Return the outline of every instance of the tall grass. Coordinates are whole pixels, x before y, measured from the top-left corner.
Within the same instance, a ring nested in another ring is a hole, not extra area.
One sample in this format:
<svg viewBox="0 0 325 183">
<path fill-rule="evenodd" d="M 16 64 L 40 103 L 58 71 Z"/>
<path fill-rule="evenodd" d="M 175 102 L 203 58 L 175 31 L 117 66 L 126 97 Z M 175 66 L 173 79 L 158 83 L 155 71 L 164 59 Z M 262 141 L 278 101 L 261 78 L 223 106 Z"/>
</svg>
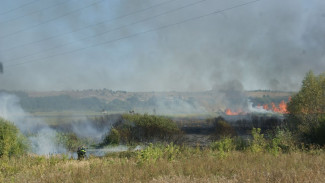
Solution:
<svg viewBox="0 0 325 183">
<path fill-rule="evenodd" d="M 91 157 L 87 160 L 79 161 L 57 156 L 48 157 L 40 156 L 26 156 L 8 159 L 0 159 L 0 182 L 325 182 L 325 153 L 319 149 L 304 151 L 300 150 L 289 153 L 279 153 L 276 157 L 271 153 L 265 152 L 255 153 L 251 151 L 239 151 L 233 150 L 226 152 L 227 156 L 220 156 L 218 150 L 194 148 L 171 145 L 167 146 L 160 145 L 158 146 L 149 146 L 148 148 L 138 152 L 127 152 L 130 156 L 115 156 L 114 154 L 101 158 Z"/>
</svg>

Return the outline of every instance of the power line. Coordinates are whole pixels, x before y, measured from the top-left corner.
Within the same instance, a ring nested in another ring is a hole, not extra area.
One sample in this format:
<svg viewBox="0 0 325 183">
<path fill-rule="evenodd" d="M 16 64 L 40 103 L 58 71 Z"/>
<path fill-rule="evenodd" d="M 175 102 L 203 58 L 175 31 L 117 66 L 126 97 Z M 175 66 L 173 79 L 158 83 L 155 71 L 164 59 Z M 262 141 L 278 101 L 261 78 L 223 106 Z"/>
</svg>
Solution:
<svg viewBox="0 0 325 183">
<path fill-rule="evenodd" d="M 55 7 L 60 6 L 63 4 L 69 3 L 69 0 L 66 0 L 62 2 L 57 4 L 53 5 L 43 8 L 40 10 L 31 12 L 27 14 L 25 14 L 21 16 L 16 17 L 12 19 L 7 20 L 0 22 L 0 24 L 4 24 L 8 22 L 17 20 L 21 18 L 25 18 L 29 15 L 36 14 L 36 13 L 44 11 Z"/>
<path fill-rule="evenodd" d="M 112 18 L 110 19 L 104 20 L 100 22 L 93 24 L 88 25 L 80 29 L 79 29 L 61 34 L 59 34 L 39 40 L 35 41 L 33 41 L 7 49 L 1 51 L 10 51 L 10 50 L 29 45 L 38 43 L 56 38 L 69 34 L 83 30 L 102 24 L 120 19 L 124 18 L 140 13 L 163 5 L 169 3 L 173 1 L 178 1 L 176 0 L 169 0 L 161 3 L 156 4 L 130 13 Z"/>
<path fill-rule="evenodd" d="M 0 13 L 0 15 L 4 15 L 17 10 L 30 5 L 37 1 L 40 1 L 38 0 L 34 0 L 32 1 L 31 1 L 27 3 L 23 4 L 20 6 L 10 10 L 3 12 Z"/>
<path fill-rule="evenodd" d="M 136 33 L 126 36 L 114 39 L 100 43 L 85 47 L 69 51 L 63 52 L 59 54 L 56 54 L 36 59 L 30 60 L 28 61 L 10 65 L 6 66 L 10 68 L 17 66 L 23 65 L 40 61 L 44 61 L 44 59 L 47 59 L 59 56 L 65 55 L 84 50 L 90 48 L 108 44 L 114 42 L 120 41 L 121 40 L 130 38 L 138 36 L 144 34 L 163 29 L 182 24 L 195 20 L 201 19 L 205 17 L 218 14 L 234 9 L 249 5 L 263 0 L 254 0 L 244 3 L 240 4 L 227 8 L 219 10 L 218 10 L 202 15 L 186 19 L 182 21 L 165 25 L 157 27 L 157 28 L 150 29 L 146 31 Z"/>
<path fill-rule="evenodd" d="M 48 23 L 56 20 L 69 15 L 79 11 L 90 7 L 96 4 L 101 3 L 99 2 L 104 0 L 99 0 L 97 1 L 96 1 L 83 7 L 76 9 L 72 11 L 66 13 L 57 17 L 55 17 L 44 22 L 42 22 L 33 26 L 23 29 L 13 32 L 4 36 L 1 36 L 0 39 L 6 38 L 22 32 L 35 28 Z"/>
<path fill-rule="evenodd" d="M 200 0 L 195 2 L 187 4 L 183 6 L 172 9 L 159 14 L 136 21 L 130 24 L 121 26 L 116 28 L 107 30 L 99 34 L 94 35 L 92 36 L 86 37 L 82 39 L 78 40 L 79 41 L 82 40 L 86 40 L 92 38 L 98 37 L 113 31 L 121 30 L 128 27 L 129 26 L 133 25 L 147 21 L 151 19 L 157 18 L 164 15 L 174 12 L 196 5 L 205 1 L 208 1 L 206 0 Z M 33 54 L 27 55 L 9 60 L 7 61 L 13 61 L 21 59 L 27 57 L 36 55 L 45 52 L 43 51 L 48 51 L 66 46 L 71 44 L 77 41 L 71 41 L 67 43 L 59 46 L 51 47 L 51 48 L 40 51 Z"/>
</svg>

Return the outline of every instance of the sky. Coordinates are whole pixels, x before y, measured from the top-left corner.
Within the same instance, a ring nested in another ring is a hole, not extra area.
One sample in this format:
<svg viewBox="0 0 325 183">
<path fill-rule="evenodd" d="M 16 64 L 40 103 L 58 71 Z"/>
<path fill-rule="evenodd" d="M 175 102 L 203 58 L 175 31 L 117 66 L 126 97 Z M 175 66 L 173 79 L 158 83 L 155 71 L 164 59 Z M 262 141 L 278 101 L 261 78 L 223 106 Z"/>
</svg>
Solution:
<svg viewBox="0 0 325 183">
<path fill-rule="evenodd" d="M 246 90 L 256 90 L 260 89 L 290 91 L 298 91 L 306 72 L 312 70 L 316 75 L 325 71 L 325 1 L 321 0 L 172 0 L 10 0 L 2 0 L 0 8 L 0 61 L 3 65 L 4 72 L 0 75 L 0 89 L 34 91 L 98 89 L 106 88 L 114 90 L 137 91 L 203 91 L 225 87 L 229 83 L 238 83 Z"/>
</svg>

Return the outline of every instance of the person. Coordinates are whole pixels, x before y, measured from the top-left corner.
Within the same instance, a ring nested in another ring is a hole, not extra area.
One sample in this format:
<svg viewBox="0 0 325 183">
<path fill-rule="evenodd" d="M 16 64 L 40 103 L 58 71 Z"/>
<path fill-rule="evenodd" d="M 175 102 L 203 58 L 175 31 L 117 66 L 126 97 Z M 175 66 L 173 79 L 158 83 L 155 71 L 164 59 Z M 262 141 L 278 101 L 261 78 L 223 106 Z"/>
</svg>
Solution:
<svg viewBox="0 0 325 183">
<path fill-rule="evenodd" d="M 86 150 L 84 146 L 80 146 L 82 147 L 78 147 L 77 153 L 78 157 L 78 161 L 79 160 L 85 159 L 86 155 Z"/>
</svg>

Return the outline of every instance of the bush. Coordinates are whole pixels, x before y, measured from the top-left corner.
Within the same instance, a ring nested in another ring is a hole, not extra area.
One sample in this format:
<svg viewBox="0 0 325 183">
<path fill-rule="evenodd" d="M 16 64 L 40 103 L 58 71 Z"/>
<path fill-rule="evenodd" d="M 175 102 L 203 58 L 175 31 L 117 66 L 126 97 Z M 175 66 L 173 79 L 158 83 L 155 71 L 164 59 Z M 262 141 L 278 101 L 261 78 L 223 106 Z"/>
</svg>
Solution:
<svg viewBox="0 0 325 183">
<path fill-rule="evenodd" d="M 225 138 L 223 139 L 222 139 L 218 141 L 213 142 L 210 146 L 211 149 L 213 150 L 217 150 L 223 152 L 228 152 L 232 151 L 236 149 L 236 146 L 233 139 L 229 138 Z"/>
<path fill-rule="evenodd" d="M 257 153 L 263 151 L 266 146 L 266 140 L 264 138 L 264 134 L 261 133 L 261 129 L 259 128 L 253 128 L 251 133 L 253 138 L 250 144 L 250 148 L 252 152 Z"/>
<path fill-rule="evenodd" d="M 135 114 L 124 114 L 121 121 L 117 122 L 114 126 L 118 133 L 122 142 L 130 143 L 137 142 L 146 142 L 165 141 L 172 142 L 177 140 L 181 134 L 181 132 L 175 122 L 168 118 L 160 116 L 151 115 L 143 114 L 145 115 Z"/>
<path fill-rule="evenodd" d="M 272 136 L 273 141 L 277 142 L 277 145 L 281 151 L 282 152 L 287 153 L 295 150 L 297 146 L 297 138 L 292 132 L 287 129 L 280 129 L 278 128 L 275 133 L 274 136 L 273 138 Z"/>
<path fill-rule="evenodd" d="M 5 119 L 0 118 L 0 157 L 9 157 L 19 155 L 26 153 L 28 145 L 26 140 L 15 125 L 9 121 L 3 120 Z"/>
<path fill-rule="evenodd" d="M 90 139 L 82 138 L 78 137 L 75 133 L 71 132 L 70 133 L 66 133 L 60 132 L 62 133 L 56 133 L 56 143 L 59 145 L 63 145 L 68 151 L 73 152 L 77 151 L 78 147 L 82 146 L 86 144 L 88 144 L 87 145 L 91 143 L 89 140 Z"/>
<path fill-rule="evenodd" d="M 158 160 L 161 159 L 165 159 L 169 161 L 173 161 L 174 160 L 179 156 L 181 152 L 181 148 L 178 146 L 171 143 L 172 144 L 164 145 L 160 144 L 152 145 L 154 144 L 149 144 L 149 146 L 144 149 L 137 152 L 137 162 L 138 164 L 149 163 L 154 163 Z"/>
<path fill-rule="evenodd" d="M 120 134 L 118 130 L 114 128 L 112 128 L 109 133 L 108 136 L 107 134 L 103 141 L 103 144 L 101 145 L 118 145 L 120 142 Z"/>
</svg>

